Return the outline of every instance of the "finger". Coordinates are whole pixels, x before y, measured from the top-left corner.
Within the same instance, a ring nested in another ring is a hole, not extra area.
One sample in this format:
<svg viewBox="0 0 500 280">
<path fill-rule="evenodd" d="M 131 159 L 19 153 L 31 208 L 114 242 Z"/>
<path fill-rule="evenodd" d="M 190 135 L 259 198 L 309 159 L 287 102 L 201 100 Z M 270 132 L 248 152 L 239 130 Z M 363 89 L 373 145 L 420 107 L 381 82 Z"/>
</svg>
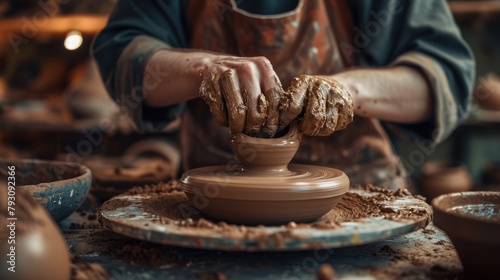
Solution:
<svg viewBox="0 0 500 280">
<path fill-rule="evenodd" d="M 281 83 L 274 70 L 272 65 L 268 59 L 264 57 L 255 57 L 254 62 L 259 69 L 261 85 L 262 90 L 267 102 L 267 118 L 264 125 L 262 129 L 264 137 L 271 137 L 275 134 L 278 129 L 279 121 L 279 106 L 281 96 L 283 96 L 284 92 Z"/>
<path fill-rule="evenodd" d="M 304 105 L 306 101 L 308 88 L 311 78 L 308 76 L 303 75 L 293 79 L 289 88 L 283 95 L 280 100 L 279 104 L 279 109 L 280 113 L 279 122 L 280 129 L 282 129 L 289 125 L 292 121 L 296 119 L 303 110 Z"/>
<path fill-rule="evenodd" d="M 221 69 L 214 69 L 216 70 L 206 72 L 203 77 L 199 92 L 200 96 L 205 102 L 209 107 L 210 111 L 216 122 L 223 126 L 228 126 L 227 111 L 225 102 L 222 96 L 219 84 L 219 80 L 222 72 L 224 71 Z"/>
<path fill-rule="evenodd" d="M 267 112 L 267 103 L 265 98 L 262 93 L 259 94 L 256 100 L 252 98 L 252 96 L 246 92 L 246 89 L 243 89 L 243 96 L 247 109 L 245 133 L 250 136 L 257 136 L 266 120 Z"/>
<path fill-rule="evenodd" d="M 222 95 L 225 101 L 227 110 L 228 120 L 230 130 L 232 134 L 243 132 L 245 128 L 246 115 L 247 107 L 245 106 L 243 98 L 241 93 L 239 81 L 235 70 L 231 69 L 226 71 L 221 75 L 220 80 L 220 86 L 222 93 Z"/>
<path fill-rule="evenodd" d="M 259 73 L 256 66 L 252 63 L 247 62 L 245 63 L 241 63 L 236 67 L 243 99 L 247 108 L 246 117 L 245 134 L 252 136 L 256 136 L 259 132 L 264 124 L 266 119 L 267 109 L 267 105 L 264 97 L 262 93 L 259 81 Z"/>
<path fill-rule="evenodd" d="M 332 89 L 337 97 L 337 102 L 336 106 L 338 111 L 338 119 L 335 131 L 343 130 L 353 121 L 354 113 L 354 108 L 352 98 L 350 94 L 346 88 L 341 84 L 334 80 L 332 84 Z"/>
<path fill-rule="evenodd" d="M 279 109 L 280 101 L 281 97 L 285 94 L 281 84 L 278 77 L 274 76 L 273 82 L 269 83 L 268 81 L 264 82 L 264 93 L 267 103 L 267 118 L 265 124 L 263 128 L 263 132 L 265 137 L 270 137 L 274 136 L 278 129 L 279 121 Z"/>
<path fill-rule="evenodd" d="M 325 81 L 317 80 L 309 86 L 307 102 L 306 103 L 304 115 L 300 125 L 301 127 L 301 131 L 306 135 L 316 136 L 324 126 L 326 119 L 326 103 L 328 94 L 330 87 Z"/>
<path fill-rule="evenodd" d="M 324 124 L 317 136 L 328 136 L 334 133 L 335 132 L 338 120 L 338 110 L 336 105 L 335 94 L 330 90 L 327 96 L 326 103 L 326 119 Z"/>
</svg>

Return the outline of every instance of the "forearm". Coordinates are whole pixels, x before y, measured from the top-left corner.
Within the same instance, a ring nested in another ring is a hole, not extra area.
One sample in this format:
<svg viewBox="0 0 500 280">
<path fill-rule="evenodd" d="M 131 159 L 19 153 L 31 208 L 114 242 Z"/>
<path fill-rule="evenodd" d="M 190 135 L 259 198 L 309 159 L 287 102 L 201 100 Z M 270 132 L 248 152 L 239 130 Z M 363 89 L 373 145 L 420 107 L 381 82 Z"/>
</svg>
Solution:
<svg viewBox="0 0 500 280">
<path fill-rule="evenodd" d="M 279 114 L 279 100 L 283 92 L 282 86 L 270 62 L 264 57 L 240 57 L 208 52 L 169 50 L 162 50 L 155 53 L 148 62 L 143 77 L 143 84 L 145 96 L 145 104 L 152 107 L 162 107 L 180 103 L 200 96 L 204 99 L 216 121 L 221 125 L 228 126 L 233 133 L 245 132 L 249 135 L 256 135 L 262 131 L 264 136 L 272 136 L 278 128 Z"/>
<path fill-rule="evenodd" d="M 355 115 L 399 123 L 415 123 L 427 120 L 433 115 L 433 101 L 429 85 L 424 76 L 418 71 L 412 68 L 404 66 L 398 66 L 391 68 L 375 68 L 357 69 L 339 73 L 329 77 L 337 80 L 345 85 L 349 89 L 352 94 L 354 105 Z"/>
<path fill-rule="evenodd" d="M 146 105 L 153 107 L 162 107 L 180 103 L 198 97 L 199 89 L 202 79 L 202 74 L 207 64 L 206 60 L 213 55 L 209 53 L 172 50 L 162 50 L 154 54 L 149 61 L 144 72 L 143 83 L 145 97 L 144 101 Z"/>
</svg>

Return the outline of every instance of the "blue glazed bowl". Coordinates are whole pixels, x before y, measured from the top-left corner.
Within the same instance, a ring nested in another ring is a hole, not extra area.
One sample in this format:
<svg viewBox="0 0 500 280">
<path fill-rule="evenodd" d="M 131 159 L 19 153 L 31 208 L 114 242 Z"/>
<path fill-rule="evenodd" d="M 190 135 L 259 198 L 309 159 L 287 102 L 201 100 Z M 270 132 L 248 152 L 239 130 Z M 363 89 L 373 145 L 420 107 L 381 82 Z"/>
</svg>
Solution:
<svg viewBox="0 0 500 280">
<path fill-rule="evenodd" d="M 0 160 L 0 184 L 7 184 L 7 178 L 10 176 L 8 166 L 15 166 L 15 183 L 17 192 L 21 191 L 28 192 L 37 202 L 45 207 L 56 222 L 60 222 L 69 216 L 77 209 L 81 206 L 88 194 L 91 186 L 92 177 L 91 172 L 88 168 L 77 163 L 49 161 L 29 159 L 23 160 L 5 160 Z"/>
</svg>

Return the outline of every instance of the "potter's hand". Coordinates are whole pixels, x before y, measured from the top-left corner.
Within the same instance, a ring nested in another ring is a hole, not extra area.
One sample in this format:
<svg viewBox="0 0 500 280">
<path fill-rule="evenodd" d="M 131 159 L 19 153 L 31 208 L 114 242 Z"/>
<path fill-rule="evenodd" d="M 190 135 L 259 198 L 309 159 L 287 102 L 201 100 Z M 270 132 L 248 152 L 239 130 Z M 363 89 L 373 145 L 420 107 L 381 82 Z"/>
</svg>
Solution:
<svg viewBox="0 0 500 280">
<path fill-rule="evenodd" d="M 200 95 L 208 105 L 215 120 L 223 126 L 229 126 L 231 133 L 238 133 L 243 132 L 251 136 L 256 136 L 262 130 L 265 137 L 271 137 L 277 132 L 279 117 L 278 107 L 280 98 L 283 94 L 282 86 L 269 60 L 263 57 L 246 58 L 227 56 L 210 56 L 211 61 L 203 74 L 203 78 L 199 91 Z"/>
<path fill-rule="evenodd" d="M 327 136 L 336 131 L 344 129 L 347 125 L 353 121 L 353 103 L 351 95 L 345 87 L 336 80 L 317 76 L 302 75 L 293 79 L 290 86 L 280 101 L 280 127 L 284 127 L 297 118 L 300 118 L 299 128 L 304 134 L 314 136 Z"/>
</svg>

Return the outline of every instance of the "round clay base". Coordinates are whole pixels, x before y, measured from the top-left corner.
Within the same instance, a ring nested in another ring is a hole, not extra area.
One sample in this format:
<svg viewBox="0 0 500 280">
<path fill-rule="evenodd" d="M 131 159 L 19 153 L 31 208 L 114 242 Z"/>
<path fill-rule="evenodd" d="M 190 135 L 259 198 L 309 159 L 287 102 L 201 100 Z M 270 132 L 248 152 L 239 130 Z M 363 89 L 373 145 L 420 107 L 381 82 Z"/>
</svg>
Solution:
<svg viewBox="0 0 500 280">
<path fill-rule="evenodd" d="M 233 171 L 226 171 L 226 166 L 216 166 L 200 168 L 186 172 L 181 179 L 181 187 L 195 207 L 206 215 L 212 218 L 240 224 L 263 224 L 267 225 L 285 223 L 290 221 L 301 222 L 309 222 L 321 217 L 333 208 L 349 188 L 349 179 L 342 171 L 327 167 L 300 165 L 290 165 L 287 170 L 268 171 L 244 170 L 240 168 Z"/>
</svg>

